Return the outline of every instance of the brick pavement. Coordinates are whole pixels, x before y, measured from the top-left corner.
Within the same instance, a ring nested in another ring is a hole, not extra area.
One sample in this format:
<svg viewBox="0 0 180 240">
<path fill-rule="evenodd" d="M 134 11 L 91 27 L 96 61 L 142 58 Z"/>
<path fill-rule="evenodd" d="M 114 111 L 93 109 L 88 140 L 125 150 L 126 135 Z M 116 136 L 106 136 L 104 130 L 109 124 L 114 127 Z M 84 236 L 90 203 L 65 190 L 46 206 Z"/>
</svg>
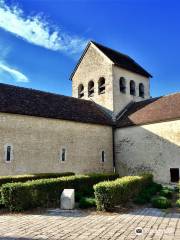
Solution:
<svg viewBox="0 0 180 240">
<path fill-rule="evenodd" d="M 54 210 L 39 214 L 4 214 L 0 215 L 0 240 L 32 240 L 36 239 L 41 240 L 47 239 L 58 240 L 91 240 L 95 239 L 100 240 L 129 240 L 133 239 L 156 240 L 180 240 L 180 213 L 168 213 L 152 208 L 145 208 L 139 209 L 124 214 L 116 213 L 99 213 L 75 210 L 66 212 L 59 210 Z M 134 232 L 137 227 L 141 227 L 143 231 L 142 235 L 138 235 Z"/>
</svg>

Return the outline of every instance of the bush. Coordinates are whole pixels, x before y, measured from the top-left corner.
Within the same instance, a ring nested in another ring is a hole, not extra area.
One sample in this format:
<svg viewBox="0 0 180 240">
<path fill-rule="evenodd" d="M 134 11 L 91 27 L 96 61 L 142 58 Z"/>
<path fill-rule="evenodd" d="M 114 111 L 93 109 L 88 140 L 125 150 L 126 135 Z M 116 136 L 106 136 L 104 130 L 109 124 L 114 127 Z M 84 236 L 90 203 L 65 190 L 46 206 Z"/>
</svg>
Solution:
<svg viewBox="0 0 180 240">
<path fill-rule="evenodd" d="M 152 178 L 153 178 L 151 174 L 144 174 L 146 175 L 138 176 L 129 176 L 117 179 L 118 180 L 113 181 L 109 181 L 98 183 L 98 184 L 94 186 L 96 202 L 97 204 L 97 209 L 102 211 L 107 210 L 112 210 L 116 205 L 121 204 L 126 202 L 131 198 L 133 198 L 137 196 L 142 189 L 146 187 L 150 184 L 152 183 Z"/>
<path fill-rule="evenodd" d="M 42 173 L 34 174 L 22 175 L 6 176 L 1 176 L 0 179 L 0 186 L 4 185 L 3 184 L 15 182 L 25 182 L 30 180 L 45 179 L 52 178 L 56 178 L 66 176 L 70 176 L 75 175 L 74 173 L 70 172 L 65 172 L 63 173 Z"/>
<path fill-rule="evenodd" d="M 141 191 L 140 192 L 136 198 L 134 200 L 135 203 L 138 204 L 144 204 L 150 202 L 151 199 L 153 195 L 154 195 L 162 189 L 162 185 L 160 184 L 159 184 L 152 182 L 149 186 Z"/>
<path fill-rule="evenodd" d="M 180 207 L 180 200 L 179 198 L 176 202 L 176 206 L 179 207 Z"/>
<path fill-rule="evenodd" d="M 165 197 L 161 196 L 156 196 L 154 197 L 153 197 L 151 201 L 153 206 L 153 207 L 163 209 L 165 209 L 171 206 L 171 202 Z"/>
<path fill-rule="evenodd" d="M 60 203 L 60 195 L 65 188 L 73 188 L 83 196 L 93 195 L 93 185 L 101 181 L 106 180 L 114 180 L 119 176 L 116 174 L 90 174 L 88 175 L 80 175 L 65 177 L 49 179 L 45 179 L 29 181 L 24 183 L 9 183 L 2 185 L 1 190 L 2 200 L 4 205 L 11 211 L 21 211 L 32 208 L 39 207 L 59 207 Z"/>
<path fill-rule="evenodd" d="M 160 195 L 168 198 L 172 198 L 173 190 L 167 187 L 162 187 L 164 188 L 160 191 Z"/>
<path fill-rule="evenodd" d="M 79 203 L 79 207 L 83 209 L 94 207 L 96 207 L 96 202 L 95 198 L 92 198 L 84 197 L 80 199 Z"/>
</svg>

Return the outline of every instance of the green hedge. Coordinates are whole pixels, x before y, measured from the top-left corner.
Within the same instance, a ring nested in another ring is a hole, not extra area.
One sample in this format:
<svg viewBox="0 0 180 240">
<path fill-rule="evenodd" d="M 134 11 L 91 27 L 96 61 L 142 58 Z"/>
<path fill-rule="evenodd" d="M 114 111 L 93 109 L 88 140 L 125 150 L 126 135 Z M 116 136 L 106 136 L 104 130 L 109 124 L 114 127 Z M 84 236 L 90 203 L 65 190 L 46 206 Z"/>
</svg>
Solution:
<svg viewBox="0 0 180 240">
<path fill-rule="evenodd" d="M 39 207 L 60 207 L 60 195 L 65 188 L 74 188 L 78 192 L 84 196 L 88 196 L 92 195 L 93 191 L 93 185 L 101 181 L 108 180 L 114 180 L 119 176 L 116 174 L 90 174 L 88 175 L 80 175 L 50 179 L 45 179 L 30 181 L 23 183 L 9 183 L 2 185 L 1 190 L 2 201 L 6 208 L 7 208 L 11 211 L 21 211 L 32 208 Z"/>
<path fill-rule="evenodd" d="M 162 196 L 156 196 L 152 198 L 151 203 L 152 201 L 152 206 L 156 208 L 165 209 L 166 209 L 172 206 L 171 205 L 170 199 L 169 201 L 166 197 Z"/>
<path fill-rule="evenodd" d="M 152 175 L 150 174 L 145 174 L 147 175 L 137 176 L 128 176 L 116 179 L 115 181 L 108 181 L 99 183 L 94 186 L 96 202 L 97 204 L 97 209 L 101 211 L 110 210 L 112 210 L 115 206 L 126 202 L 131 198 L 132 198 L 136 197 L 141 190 L 145 187 L 152 183 L 153 179 Z"/>
<path fill-rule="evenodd" d="M 3 184 L 15 182 L 25 182 L 30 180 L 45 179 L 52 178 L 56 178 L 66 176 L 70 176 L 75 175 L 74 173 L 70 172 L 65 172 L 63 173 L 42 173 L 34 174 L 22 175 L 6 176 L 1 176 L 0 179 L 0 186 L 4 185 Z"/>
</svg>

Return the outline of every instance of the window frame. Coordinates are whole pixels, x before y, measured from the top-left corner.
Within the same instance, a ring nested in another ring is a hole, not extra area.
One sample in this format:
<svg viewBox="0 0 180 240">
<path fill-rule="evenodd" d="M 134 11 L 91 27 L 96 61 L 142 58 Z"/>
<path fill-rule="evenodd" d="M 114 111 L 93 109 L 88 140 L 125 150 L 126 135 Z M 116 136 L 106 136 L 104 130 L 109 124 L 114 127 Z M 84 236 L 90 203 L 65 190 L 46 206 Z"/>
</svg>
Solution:
<svg viewBox="0 0 180 240">
<path fill-rule="evenodd" d="M 104 77 L 100 77 L 98 83 L 98 94 L 100 95 L 105 94 L 106 88 L 106 79 Z M 100 83 L 103 81 L 104 81 L 104 83 Z"/>
<path fill-rule="evenodd" d="M 94 95 L 94 88 L 95 90 L 94 86 L 94 81 L 92 80 L 91 79 L 88 83 L 88 97 L 93 97 Z M 93 84 L 92 86 L 89 84 Z"/>
<path fill-rule="evenodd" d="M 139 91 L 139 97 L 144 98 L 145 94 L 145 88 L 143 83 L 140 83 L 139 86 Z M 140 88 L 141 88 L 142 86 L 143 90 L 142 92 Z M 142 93 L 144 94 L 140 94 L 140 93 Z"/>
<path fill-rule="evenodd" d="M 125 94 L 126 92 L 126 79 L 124 77 L 120 77 L 119 82 L 119 88 L 120 92 Z M 123 82 L 122 83 L 122 81 L 123 81 Z"/>
<path fill-rule="evenodd" d="M 84 91 L 84 86 L 81 82 L 78 86 L 78 98 L 81 99 L 85 96 Z M 80 90 L 80 88 L 81 88 L 81 89 Z"/>
<path fill-rule="evenodd" d="M 130 91 L 129 91 L 131 96 L 136 96 L 136 84 L 134 80 L 130 80 L 129 87 L 130 87 Z M 133 85 L 133 93 L 132 90 L 132 83 Z"/>
<path fill-rule="evenodd" d="M 67 160 L 67 151 L 66 147 L 61 147 L 59 160 L 60 160 L 61 163 L 65 163 Z M 65 150 L 64 154 L 65 158 L 66 159 L 62 160 L 63 154 L 63 150 Z"/>
<path fill-rule="evenodd" d="M 101 162 L 103 165 L 106 161 L 106 155 L 105 150 L 101 150 Z M 103 157 L 103 155 L 104 155 L 104 156 Z M 104 159 L 104 160 L 103 161 L 103 159 Z"/>
<path fill-rule="evenodd" d="M 8 143 L 4 145 L 4 161 L 7 163 L 11 163 L 14 159 L 13 149 L 13 145 L 12 144 L 8 144 Z M 9 146 L 10 148 L 10 160 L 7 160 L 8 153 L 7 152 Z"/>
</svg>

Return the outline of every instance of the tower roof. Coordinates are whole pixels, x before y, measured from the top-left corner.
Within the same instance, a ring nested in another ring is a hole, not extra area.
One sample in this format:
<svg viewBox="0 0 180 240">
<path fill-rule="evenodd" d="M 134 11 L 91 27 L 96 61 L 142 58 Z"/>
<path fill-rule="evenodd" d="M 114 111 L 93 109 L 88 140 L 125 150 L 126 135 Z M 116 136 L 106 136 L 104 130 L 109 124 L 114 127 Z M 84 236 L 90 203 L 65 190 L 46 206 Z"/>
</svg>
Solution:
<svg viewBox="0 0 180 240">
<path fill-rule="evenodd" d="M 91 43 L 95 45 L 100 51 L 116 65 L 122 68 L 126 69 L 130 71 L 141 75 L 147 77 L 151 77 L 153 76 L 144 69 L 137 63 L 131 58 L 129 56 L 112 49 L 95 42 L 96 41 L 90 41 L 87 45 L 84 51 L 74 69 L 70 77 L 70 81 L 72 79 L 77 69 L 86 53 Z"/>
<path fill-rule="evenodd" d="M 150 73 L 149 73 L 144 69 L 137 63 L 131 58 L 129 56 L 112 49 L 102 45 L 93 41 L 91 42 L 100 50 L 116 65 L 123 68 L 128 70 L 139 74 L 148 77 L 152 77 Z"/>
</svg>

